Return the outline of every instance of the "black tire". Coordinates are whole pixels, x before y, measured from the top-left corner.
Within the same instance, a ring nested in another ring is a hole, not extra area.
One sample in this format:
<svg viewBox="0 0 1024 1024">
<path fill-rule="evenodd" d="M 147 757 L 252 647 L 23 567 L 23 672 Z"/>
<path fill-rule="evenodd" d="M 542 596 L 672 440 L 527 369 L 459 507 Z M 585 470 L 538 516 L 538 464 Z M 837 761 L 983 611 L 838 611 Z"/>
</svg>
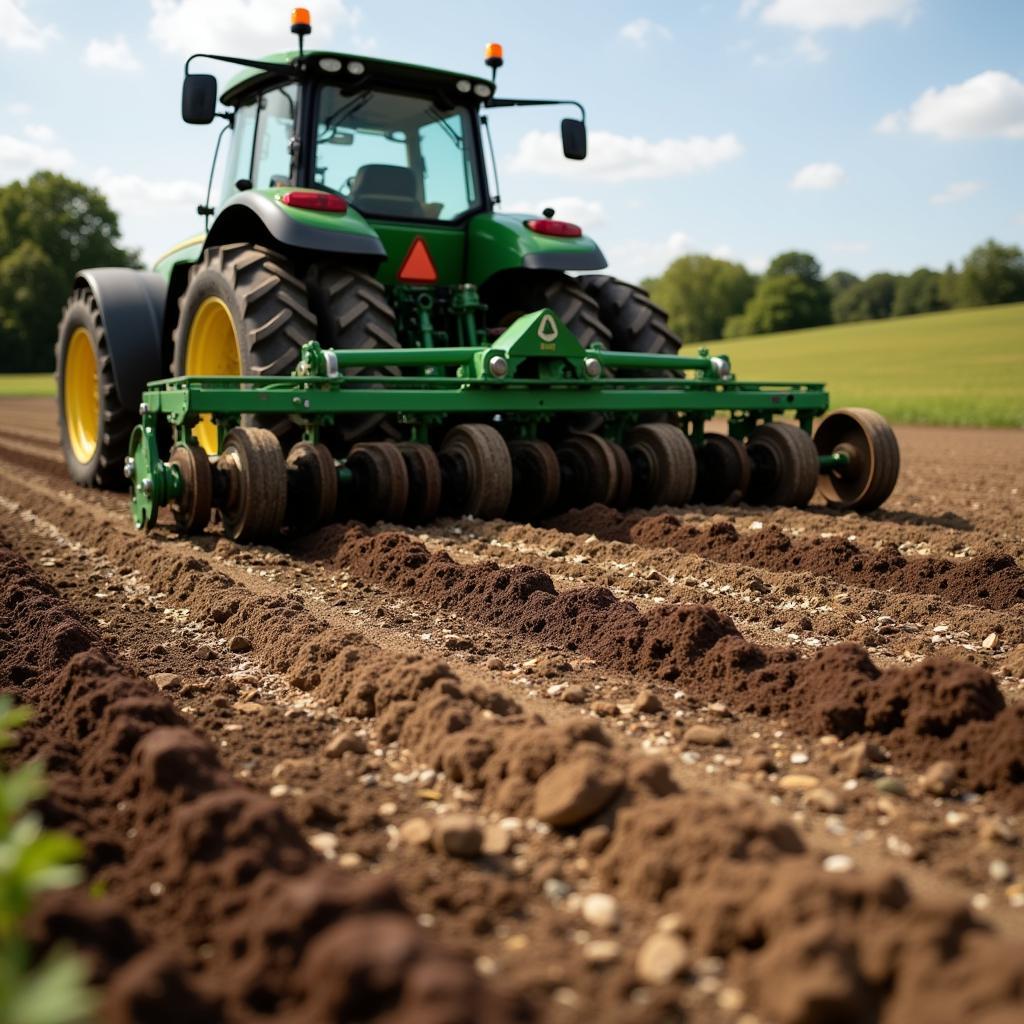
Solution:
<svg viewBox="0 0 1024 1024">
<path fill-rule="evenodd" d="M 690 501 L 697 483 L 697 459 L 689 438 L 679 427 L 668 423 L 642 423 L 631 429 L 625 437 L 625 448 L 629 456 L 633 473 L 633 499 L 639 507 L 653 507 L 662 505 L 679 506 Z"/>
<path fill-rule="evenodd" d="M 370 274 L 352 267 L 329 263 L 311 265 L 306 280 L 310 304 L 316 317 L 318 328 L 317 340 L 325 347 L 356 349 L 402 349 L 397 334 L 396 315 L 386 296 L 384 286 Z M 386 417 L 382 414 L 363 414 L 337 417 L 328 439 L 348 444 L 369 437 L 379 430 Z M 375 374 L 399 374 L 398 368 L 383 368 L 370 371 Z"/>
<path fill-rule="evenodd" d="M 287 474 L 284 456 L 277 438 L 270 430 L 259 428 L 234 428 L 227 435 L 222 456 L 218 463 L 218 471 L 228 476 L 227 496 L 220 506 L 225 535 L 240 542 L 274 539 L 283 526 L 287 506 Z"/>
<path fill-rule="evenodd" d="M 131 431 L 138 417 L 136 407 L 126 408 L 121 402 L 114 382 L 112 360 L 107 344 L 106 333 L 96 300 L 89 288 L 79 288 L 74 291 L 64 309 L 58 329 L 56 348 L 56 369 L 58 420 L 65 459 L 69 474 L 75 483 L 85 486 L 120 490 L 126 487 L 123 471 Z M 79 328 L 87 332 L 97 371 L 98 399 L 98 423 L 95 450 L 90 458 L 80 459 L 72 446 L 66 414 L 65 388 L 68 348 L 72 337 Z"/>
<path fill-rule="evenodd" d="M 238 338 L 243 375 L 287 375 L 297 363 L 302 345 L 317 334 L 317 322 L 310 305 L 305 284 L 292 270 L 283 257 L 263 247 L 240 242 L 208 248 L 189 272 L 188 283 L 179 301 L 179 318 L 173 333 L 173 374 L 185 375 L 189 328 L 200 303 L 208 297 L 220 298 L 231 312 Z"/>
<path fill-rule="evenodd" d="M 601 320 L 611 335 L 612 347 L 618 351 L 652 354 L 677 355 L 682 342 L 669 328 L 666 313 L 654 303 L 644 289 L 606 275 L 586 275 L 577 279 L 579 284 L 597 304 Z M 672 371 L 656 371 L 656 375 L 668 375 Z"/>
<path fill-rule="evenodd" d="M 755 428 L 747 443 L 747 450 L 753 464 L 750 484 L 747 493 L 747 501 L 751 504 L 803 507 L 811 501 L 818 483 L 819 465 L 818 452 L 809 434 L 797 426 L 780 422 L 771 422 Z"/>
<path fill-rule="evenodd" d="M 597 303 L 576 280 L 563 274 L 551 274 L 535 271 L 528 271 L 497 283 L 485 290 L 485 299 L 488 303 L 490 320 L 493 326 L 506 326 L 520 315 L 547 307 L 553 310 L 586 349 L 596 342 L 609 349 L 612 345 L 611 333 L 602 320 Z"/>
</svg>

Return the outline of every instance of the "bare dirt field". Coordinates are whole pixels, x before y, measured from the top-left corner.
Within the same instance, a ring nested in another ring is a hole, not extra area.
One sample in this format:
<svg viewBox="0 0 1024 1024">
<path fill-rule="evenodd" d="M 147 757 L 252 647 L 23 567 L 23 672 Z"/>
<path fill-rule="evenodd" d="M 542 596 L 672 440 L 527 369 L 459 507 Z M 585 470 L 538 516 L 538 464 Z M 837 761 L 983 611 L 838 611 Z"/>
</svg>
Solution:
<svg viewBox="0 0 1024 1024">
<path fill-rule="evenodd" d="M 40 949 L 64 937 L 87 951 L 104 994 L 103 1021 L 671 1022 L 975 1022 L 1006 1024 L 1024 1016 L 1024 432 L 900 428 L 904 473 L 885 509 L 869 516 L 793 509 L 698 507 L 626 514 L 595 506 L 537 525 L 445 519 L 426 528 L 338 524 L 278 547 L 238 546 L 215 532 L 185 540 L 163 525 L 143 537 L 134 530 L 125 495 L 77 490 L 65 476 L 50 399 L 4 399 L 0 405 L 0 680 L 37 711 L 13 757 L 46 759 L 52 780 L 44 817 L 85 840 L 89 885 L 47 897 L 30 923 Z"/>
</svg>

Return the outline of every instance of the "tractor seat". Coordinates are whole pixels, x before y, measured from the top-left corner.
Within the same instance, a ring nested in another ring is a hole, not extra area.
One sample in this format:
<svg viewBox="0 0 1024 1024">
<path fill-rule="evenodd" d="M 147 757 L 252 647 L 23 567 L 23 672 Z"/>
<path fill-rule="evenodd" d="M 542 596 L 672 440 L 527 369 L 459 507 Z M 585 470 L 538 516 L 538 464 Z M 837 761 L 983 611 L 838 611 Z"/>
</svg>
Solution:
<svg viewBox="0 0 1024 1024">
<path fill-rule="evenodd" d="M 402 166 L 379 164 L 370 164 L 360 167 L 353 181 L 350 193 L 350 200 L 363 215 L 374 215 L 423 219 L 427 216 L 424 206 L 418 198 L 415 175 L 411 169 Z"/>
</svg>

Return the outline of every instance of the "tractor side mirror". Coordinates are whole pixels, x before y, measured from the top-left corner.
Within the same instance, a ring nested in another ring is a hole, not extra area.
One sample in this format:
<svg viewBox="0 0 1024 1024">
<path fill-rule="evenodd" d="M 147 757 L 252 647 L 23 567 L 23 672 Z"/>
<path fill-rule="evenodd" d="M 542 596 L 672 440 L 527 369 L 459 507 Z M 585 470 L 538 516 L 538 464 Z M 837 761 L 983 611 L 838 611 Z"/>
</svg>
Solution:
<svg viewBox="0 0 1024 1024">
<path fill-rule="evenodd" d="M 587 133 L 585 121 L 566 118 L 562 120 L 561 127 L 563 154 L 567 159 L 576 160 L 583 160 L 587 155 Z"/>
<path fill-rule="evenodd" d="M 187 124 L 210 124 L 214 119 L 216 110 L 217 90 L 217 81 L 214 76 L 206 74 L 186 74 L 183 84 L 182 95 L 182 117 Z"/>
</svg>

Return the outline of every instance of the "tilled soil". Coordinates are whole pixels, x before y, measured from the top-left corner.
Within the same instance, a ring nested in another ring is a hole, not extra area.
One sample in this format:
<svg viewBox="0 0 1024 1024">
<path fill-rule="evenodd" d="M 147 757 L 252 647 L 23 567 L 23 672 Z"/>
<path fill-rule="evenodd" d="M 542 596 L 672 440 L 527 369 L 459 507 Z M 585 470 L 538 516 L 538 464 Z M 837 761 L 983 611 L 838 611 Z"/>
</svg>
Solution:
<svg viewBox="0 0 1024 1024">
<path fill-rule="evenodd" d="M 46 898 L 30 923 L 38 948 L 69 938 L 89 954 L 108 1020 L 667 1021 L 1015 1021 L 1024 1013 L 1024 513 L 1024 439 L 1018 432 L 901 430 L 904 477 L 885 510 L 870 516 L 736 506 L 623 513 L 590 507 L 539 525 L 446 520 L 418 530 L 338 524 L 278 547 L 239 547 L 216 533 L 184 540 L 162 525 L 144 537 L 133 530 L 125 496 L 76 490 L 63 471 L 50 402 L 5 400 L 0 416 L 0 663 L 4 687 L 38 710 L 11 758 L 46 760 L 52 787 L 41 808 L 48 822 L 81 835 L 88 852 L 88 885 Z"/>
</svg>

